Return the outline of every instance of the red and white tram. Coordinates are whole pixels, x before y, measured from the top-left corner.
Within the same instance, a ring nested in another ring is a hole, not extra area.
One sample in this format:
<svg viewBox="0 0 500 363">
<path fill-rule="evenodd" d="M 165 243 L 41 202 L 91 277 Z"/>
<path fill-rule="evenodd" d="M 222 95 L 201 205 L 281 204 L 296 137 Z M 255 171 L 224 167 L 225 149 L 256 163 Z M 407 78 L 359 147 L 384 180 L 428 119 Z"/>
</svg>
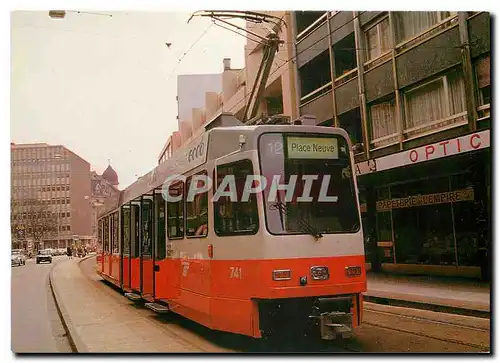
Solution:
<svg viewBox="0 0 500 363">
<path fill-rule="evenodd" d="M 259 125 L 255 126 L 222 126 L 209 129 L 168 160 L 121 192 L 119 200 L 106 205 L 99 218 L 99 241 L 103 247 L 96 269 L 101 276 L 121 288 L 129 298 L 147 301 L 146 306 L 158 312 L 175 312 L 212 329 L 236 333 L 258 338 L 282 331 L 313 329 L 324 339 L 331 339 L 361 324 L 362 316 L 362 294 L 366 289 L 365 259 L 357 188 L 351 146 L 346 131 L 336 128 L 299 125 Z M 230 197 L 222 183 L 233 180 L 238 198 Z M 227 123 L 240 123 L 232 116 L 223 114 L 218 117 Z M 200 184 L 199 175 L 211 177 L 213 186 Z M 249 175 L 259 175 L 265 178 L 248 183 Z M 175 180 L 165 183 L 171 175 L 183 175 Z M 199 191 L 204 190 L 189 197 L 190 190 Z M 165 200 L 166 191 L 173 198 Z M 273 189 L 273 177 L 277 182 Z"/>
</svg>

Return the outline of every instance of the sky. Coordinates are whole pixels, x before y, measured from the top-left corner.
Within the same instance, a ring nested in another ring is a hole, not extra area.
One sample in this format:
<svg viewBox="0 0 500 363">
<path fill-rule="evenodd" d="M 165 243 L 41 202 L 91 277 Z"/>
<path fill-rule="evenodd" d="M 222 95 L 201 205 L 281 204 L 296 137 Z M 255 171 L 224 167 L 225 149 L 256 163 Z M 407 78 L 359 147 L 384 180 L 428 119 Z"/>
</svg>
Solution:
<svg viewBox="0 0 500 363">
<path fill-rule="evenodd" d="M 231 58 L 232 68 L 244 68 L 244 50 L 245 38 L 214 25 L 207 18 L 195 17 L 188 23 L 190 12 L 114 12 L 98 11 L 94 14 L 68 12 L 64 19 L 51 19 L 46 11 L 16 11 L 11 13 L 11 112 L 10 135 L 11 141 L 17 143 L 45 142 L 51 144 L 62 144 L 89 162 L 93 170 L 102 173 L 108 164 L 108 159 L 118 174 L 121 188 L 125 188 L 157 165 L 157 158 L 169 135 L 177 129 L 176 74 L 221 73 L 223 68 L 223 58 Z"/>
</svg>

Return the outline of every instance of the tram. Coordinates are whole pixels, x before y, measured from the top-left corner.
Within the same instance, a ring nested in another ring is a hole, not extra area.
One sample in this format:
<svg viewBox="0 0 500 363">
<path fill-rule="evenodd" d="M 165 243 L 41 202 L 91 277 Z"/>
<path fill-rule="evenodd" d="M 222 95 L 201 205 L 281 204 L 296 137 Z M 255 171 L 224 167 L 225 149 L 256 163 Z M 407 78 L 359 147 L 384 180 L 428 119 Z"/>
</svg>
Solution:
<svg viewBox="0 0 500 363">
<path fill-rule="evenodd" d="M 245 126 L 230 114 L 220 114 L 215 121 L 207 125 L 203 133 L 163 163 L 122 191 L 117 200 L 107 202 L 99 216 L 98 239 L 103 249 L 98 255 L 96 270 L 99 275 L 119 287 L 130 299 L 143 301 L 147 307 L 159 313 L 176 313 L 212 329 L 261 338 L 292 331 L 314 334 L 324 339 L 332 339 L 351 334 L 362 321 L 362 292 L 366 291 L 366 278 L 363 236 L 353 155 L 347 133 L 342 129 L 301 124 Z"/>
</svg>

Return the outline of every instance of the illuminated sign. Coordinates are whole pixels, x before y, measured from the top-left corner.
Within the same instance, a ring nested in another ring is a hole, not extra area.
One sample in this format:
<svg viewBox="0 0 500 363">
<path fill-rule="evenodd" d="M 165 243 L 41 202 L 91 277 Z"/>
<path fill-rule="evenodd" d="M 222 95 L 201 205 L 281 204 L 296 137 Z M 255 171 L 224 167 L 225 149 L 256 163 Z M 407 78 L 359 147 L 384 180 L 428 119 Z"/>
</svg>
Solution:
<svg viewBox="0 0 500 363">
<path fill-rule="evenodd" d="M 293 137 L 287 137 L 287 144 L 288 158 L 293 159 L 338 159 L 338 140 L 335 138 L 315 138 Z"/>
</svg>

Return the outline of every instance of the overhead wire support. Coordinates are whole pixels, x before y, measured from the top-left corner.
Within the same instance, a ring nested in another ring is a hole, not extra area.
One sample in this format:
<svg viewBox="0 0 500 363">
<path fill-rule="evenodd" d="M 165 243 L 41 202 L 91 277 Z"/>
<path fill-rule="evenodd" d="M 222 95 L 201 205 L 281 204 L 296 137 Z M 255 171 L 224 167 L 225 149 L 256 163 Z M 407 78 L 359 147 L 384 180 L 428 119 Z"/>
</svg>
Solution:
<svg viewBox="0 0 500 363">
<path fill-rule="evenodd" d="M 195 16 L 210 17 L 215 24 L 240 35 L 245 36 L 234 30 L 225 28 L 221 25 L 216 23 L 216 21 L 225 24 L 238 30 L 243 31 L 247 34 L 246 38 L 259 44 L 262 46 L 263 57 L 253 84 L 244 112 L 243 121 L 249 123 L 256 116 L 260 102 L 263 96 L 272 65 L 275 57 L 278 52 L 280 44 L 285 42 L 279 37 L 283 25 L 287 26 L 283 19 L 275 16 L 261 13 L 245 11 L 222 11 L 209 10 L 205 11 L 198 11 L 192 14 L 187 23 Z M 268 35 L 264 36 L 248 29 L 232 23 L 225 19 L 240 19 L 256 23 L 270 23 L 274 24 Z M 261 40 L 259 41 L 251 38 L 253 37 Z"/>
</svg>

